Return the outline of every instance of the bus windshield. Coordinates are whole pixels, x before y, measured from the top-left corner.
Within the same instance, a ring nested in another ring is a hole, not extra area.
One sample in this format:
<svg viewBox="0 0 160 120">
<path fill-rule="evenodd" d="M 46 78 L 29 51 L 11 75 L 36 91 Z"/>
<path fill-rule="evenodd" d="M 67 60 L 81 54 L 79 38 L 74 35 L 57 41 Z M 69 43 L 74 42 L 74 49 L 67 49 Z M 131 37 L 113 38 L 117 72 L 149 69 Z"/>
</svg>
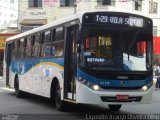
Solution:
<svg viewBox="0 0 160 120">
<path fill-rule="evenodd" d="M 131 30 L 111 30 L 95 28 L 84 28 L 82 31 L 83 35 L 81 44 L 80 49 L 80 66 L 85 68 L 98 70 L 111 71 L 147 71 L 151 69 L 151 52 L 152 54 L 151 42 L 152 34 L 148 32 L 144 32 L 141 30 L 135 30 L 137 29 Z"/>
</svg>

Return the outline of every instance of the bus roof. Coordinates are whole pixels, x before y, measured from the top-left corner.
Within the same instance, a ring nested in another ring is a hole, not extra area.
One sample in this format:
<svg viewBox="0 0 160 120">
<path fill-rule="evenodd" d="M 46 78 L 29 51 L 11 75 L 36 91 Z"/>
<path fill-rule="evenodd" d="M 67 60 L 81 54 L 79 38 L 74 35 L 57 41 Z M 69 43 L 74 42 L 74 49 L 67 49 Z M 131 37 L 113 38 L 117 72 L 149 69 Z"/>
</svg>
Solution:
<svg viewBox="0 0 160 120">
<path fill-rule="evenodd" d="M 88 13 L 102 12 L 106 12 L 107 14 L 107 12 L 112 13 L 122 13 L 127 14 L 140 16 L 148 19 L 152 20 L 152 19 L 146 16 L 135 13 L 122 12 L 112 11 L 107 11 L 98 10 L 94 11 L 89 11 L 91 12 L 87 11 L 78 13 L 65 17 L 62 18 L 52 22 L 45 25 L 43 25 L 39 27 L 33 29 L 23 33 L 21 33 L 17 35 L 7 38 L 6 41 L 7 42 L 20 38 L 21 38 L 30 34 L 38 32 L 49 28 L 53 26 L 59 25 L 63 23 L 71 21 L 75 19 L 79 18 L 80 22 L 82 22 L 82 18 L 83 14 Z"/>
</svg>

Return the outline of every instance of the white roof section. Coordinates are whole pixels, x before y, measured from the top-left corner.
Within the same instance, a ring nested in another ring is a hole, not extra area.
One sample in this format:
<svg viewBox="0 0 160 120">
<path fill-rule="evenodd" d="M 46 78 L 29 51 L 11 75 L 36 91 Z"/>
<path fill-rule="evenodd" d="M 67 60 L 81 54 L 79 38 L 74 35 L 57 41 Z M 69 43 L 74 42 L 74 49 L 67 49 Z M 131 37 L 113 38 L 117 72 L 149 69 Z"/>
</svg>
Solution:
<svg viewBox="0 0 160 120">
<path fill-rule="evenodd" d="M 17 35 L 11 37 L 5 40 L 7 41 L 11 41 L 15 39 L 20 38 L 24 36 L 26 36 L 33 33 L 44 30 L 53 26 L 59 25 L 63 23 L 71 21 L 75 19 L 79 18 L 80 22 L 82 21 L 82 16 L 84 13 L 85 12 L 80 12 L 82 13 L 78 13 L 67 17 L 61 18 L 63 19 L 59 19 L 50 23 L 47 24 L 34 29 L 28 31 Z"/>
</svg>

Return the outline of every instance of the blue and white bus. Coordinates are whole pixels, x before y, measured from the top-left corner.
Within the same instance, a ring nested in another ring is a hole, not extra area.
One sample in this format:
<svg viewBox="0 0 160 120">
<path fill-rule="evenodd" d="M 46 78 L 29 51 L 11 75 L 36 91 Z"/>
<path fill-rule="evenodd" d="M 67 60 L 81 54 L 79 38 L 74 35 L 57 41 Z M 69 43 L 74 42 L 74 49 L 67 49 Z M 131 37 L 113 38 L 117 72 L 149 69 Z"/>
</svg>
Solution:
<svg viewBox="0 0 160 120">
<path fill-rule="evenodd" d="M 89 104 L 107 106 L 112 110 L 119 110 L 123 104 L 143 104 L 150 103 L 152 98 L 153 75 L 152 64 L 152 58 L 153 54 L 152 51 L 153 39 L 152 32 L 153 24 L 151 19 L 143 16 L 133 14 L 118 12 L 102 12 L 87 12 L 75 14 L 40 27 L 17 35 L 9 38 L 6 41 L 4 65 L 5 66 L 4 73 L 4 78 L 6 81 L 6 85 L 15 89 L 15 94 L 18 98 L 23 96 L 25 92 L 51 98 L 56 104 L 57 110 L 63 110 L 67 102 L 71 102 L 77 104 Z"/>
</svg>

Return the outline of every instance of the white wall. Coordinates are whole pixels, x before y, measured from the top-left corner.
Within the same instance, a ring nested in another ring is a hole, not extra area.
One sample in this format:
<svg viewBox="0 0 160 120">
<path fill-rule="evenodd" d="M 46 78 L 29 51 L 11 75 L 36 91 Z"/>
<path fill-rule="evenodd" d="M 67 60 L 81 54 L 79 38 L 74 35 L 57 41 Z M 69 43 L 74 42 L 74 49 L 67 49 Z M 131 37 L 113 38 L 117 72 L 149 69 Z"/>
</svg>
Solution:
<svg viewBox="0 0 160 120">
<path fill-rule="evenodd" d="M 73 14 L 76 12 L 85 11 L 93 11 L 97 10 L 110 11 L 117 11 L 126 12 L 135 13 L 149 17 L 154 18 L 153 20 L 154 26 L 158 26 L 158 34 L 160 37 L 160 12 L 160 0 L 153 0 L 153 1 L 158 3 L 158 14 L 149 14 L 149 0 L 143 0 L 142 5 L 142 11 L 138 11 L 134 10 L 134 1 L 132 0 L 128 0 L 128 2 L 121 2 L 121 0 L 115 0 L 118 2 L 115 2 L 115 6 L 101 6 L 97 5 L 97 0 L 78 0 L 76 9 L 75 11 L 75 7 L 71 6 L 72 7 L 60 7 L 59 0 L 53 4 L 49 4 L 43 3 L 43 7 L 42 9 L 28 8 L 28 0 L 22 0 L 24 1 L 19 0 L 19 11 L 22 11 L 20 12 L 19 13 L 19 22 L 24 19 L 28 19 L 32 18 L 39 19 L 46 18 L 48 22 L 48 23 L 59 19 L 59 18 Z M 29 15 L 31 11 L 37 12 L 40 11 L 46 13 L 43 15 Z M 25 13 L 22 12 L 24 11 Z M 157 18 L 159 19 L 156 19 Z"/>
</svg>

